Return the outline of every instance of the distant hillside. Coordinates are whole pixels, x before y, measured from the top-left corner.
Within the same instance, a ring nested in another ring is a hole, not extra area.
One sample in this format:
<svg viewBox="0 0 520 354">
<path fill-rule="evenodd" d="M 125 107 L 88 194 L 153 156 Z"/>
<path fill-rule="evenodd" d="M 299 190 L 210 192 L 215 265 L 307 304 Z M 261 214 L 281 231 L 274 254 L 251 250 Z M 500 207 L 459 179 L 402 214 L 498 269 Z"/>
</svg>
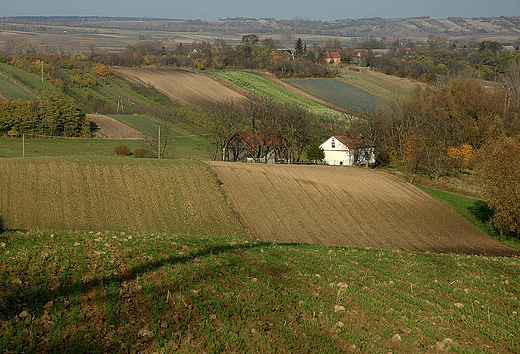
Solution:
<svg viewBox="0 0 520 354">
<path fill-rule="evenodd" d="M 515 35 L 520 36 L 520 17 L 504 17 L 496 18 L 492 17 L 474 18 L 449 17 L 445 19 L 433 19 L 428 16 L 412 18 L 387 18 L 341 19 L 333 21 L 315 21 L 298 19 L 287 21 L 282 20 L 277 23 L 293 28 L 296 33 L 333 34 L 348 37 L 367 37 L 371 36 L 384 37 L 426 37 L 432 34 L 440 34 L 448 36 L 472 36 L 479 37 L 489 35 Z"/>
<path fill-rule="evenodd" d="M 343 14 L 338 13 L 339 19 L 332 21 L 313 20 L 302 18 L 295 18 L 291 20 L 276 20 L 272 18 L 229 18 L 212 21 L 172 19 L 131 18 L 123 17 L 62 17 L 58 16 L 46 17 L 8 17 L 0 18 L 0 22 L 24 24 L 32 23 L 104 28 L 135 29 L 153 31 L 195 32 L 240 33 L 251 32 L 258 33 L 279 34 L 282 28 L 292 28 L 294 33 L 320 35 L 337 35 L 347 37 L 367 37 L 371 36 L 388 37 L 426 37 L 432 34 L 441 34 L 449 36 L 471 36 L 476 37 L 506 35 L 520 36 L 520 17 L 485 17 L 473 18 L 451 17 L 443 19 L 433 19 L 428 16 L 409 18 L 383 18 L 341 19 Z M 42 26 L 41 31 L 48 30 Z M 4 25 L 5 30 L 11 27 Z"/>
</svg>

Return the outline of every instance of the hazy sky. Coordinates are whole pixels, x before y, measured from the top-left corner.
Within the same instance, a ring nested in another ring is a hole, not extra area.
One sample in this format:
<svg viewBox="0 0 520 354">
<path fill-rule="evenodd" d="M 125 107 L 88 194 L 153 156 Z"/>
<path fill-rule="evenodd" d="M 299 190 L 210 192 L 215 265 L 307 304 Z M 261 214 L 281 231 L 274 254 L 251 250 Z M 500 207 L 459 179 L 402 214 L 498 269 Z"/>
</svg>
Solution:
<svg viewBox="0 0 520 354">
<path fill-rule="evenodd" d="M 62 15 L 93 16 L 127 16 L 196 19 L 209 20 L 230 17 L 273 17 L 277 19 L 290 19 L 296 17 L 329 20 L 341 18 L 385 17 L 387 18 L 398 17 L 430 16 L 434 18 L 444 18 L 450 16 L 470 17 L 493 16 L 520 16 L 520 0 L 358 0 L 330 0 L 326 1 L 314 0 L 216 0 L 86 0 L 0 0 L 0 16 L 19 16 L 24 15 L 39 16 Z"/>
</svg>

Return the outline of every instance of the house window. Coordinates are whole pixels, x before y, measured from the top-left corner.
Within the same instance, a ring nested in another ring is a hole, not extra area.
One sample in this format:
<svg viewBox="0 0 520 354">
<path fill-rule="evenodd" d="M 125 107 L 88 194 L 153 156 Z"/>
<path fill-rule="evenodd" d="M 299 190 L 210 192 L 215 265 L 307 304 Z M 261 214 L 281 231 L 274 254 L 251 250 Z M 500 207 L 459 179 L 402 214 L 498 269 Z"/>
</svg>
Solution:
<svg viewBox="0 0 520 354">
<path fill-rule="evenodd" d="M 335 148 L 335 140 L 336 139 L 332 138 L 331 143 L 331 148 Z"/>
</svg>

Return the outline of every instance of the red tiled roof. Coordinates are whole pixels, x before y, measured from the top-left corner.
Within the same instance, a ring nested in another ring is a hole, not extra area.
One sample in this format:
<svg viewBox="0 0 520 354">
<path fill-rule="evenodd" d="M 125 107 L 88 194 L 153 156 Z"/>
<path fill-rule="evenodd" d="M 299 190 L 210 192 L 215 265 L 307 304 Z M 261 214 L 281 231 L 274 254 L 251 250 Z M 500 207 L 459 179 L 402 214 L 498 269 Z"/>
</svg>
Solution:
<svg viewBox="0 0 520 354">
<path fill-rule="evenodd" d="M 270 137 L 270 138 L 267 137 L 259 131 L 255 131 L 254 133 L 250 132 L 243 132 L 237 133 L 231 137 L 228 141 L 229 142 L 238 137 L 244 141 L 251 149 L 255 149 L 258 146 L 269 146 L 277 148 L 278 147 L 286 147 L 281 138 L 278 137 L 274 138 Z"/>
<path fill-rule="evenodd" d="M 324 55 L 325 58 L 341 58 L 340 53 L 338 52 L 325 52 Z"/>
</svg>

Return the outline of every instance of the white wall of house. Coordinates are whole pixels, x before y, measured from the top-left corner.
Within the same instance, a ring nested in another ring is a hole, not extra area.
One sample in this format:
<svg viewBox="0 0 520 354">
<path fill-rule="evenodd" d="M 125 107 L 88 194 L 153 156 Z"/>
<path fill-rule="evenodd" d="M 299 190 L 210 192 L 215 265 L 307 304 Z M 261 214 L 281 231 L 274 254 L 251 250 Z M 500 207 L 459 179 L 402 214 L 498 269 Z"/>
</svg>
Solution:
<svg viewBox="0 0 520 354">
<path fill-rule="evenodd" d="M 373 164 L 376 162 L 375 157 L 375 152 L 373 147 L 361 149 L 358 155 L 358 161 L 354 161 L 355 155 L 354 151 L 350 149 L 340 141 L 334 137 L 331 137 L 319 146 L 324 150 L 325 157 L 324 160 L 327 164 L 332 165 L 341 165 L 350 166 L 355 164 L 355 162 L 363 164 L 366 164 L 367 157 L 369 164 Z"/>
<path fill-rule="evenodd" d="M 331 137 L 319 146 L 323 149 L 325 156 L 324 161 L 330 165 L 344 165 L 348 166 L 353 165 L 354 154 L 350 150 L 348 147 L 334 137 Z"/>
</svg>

